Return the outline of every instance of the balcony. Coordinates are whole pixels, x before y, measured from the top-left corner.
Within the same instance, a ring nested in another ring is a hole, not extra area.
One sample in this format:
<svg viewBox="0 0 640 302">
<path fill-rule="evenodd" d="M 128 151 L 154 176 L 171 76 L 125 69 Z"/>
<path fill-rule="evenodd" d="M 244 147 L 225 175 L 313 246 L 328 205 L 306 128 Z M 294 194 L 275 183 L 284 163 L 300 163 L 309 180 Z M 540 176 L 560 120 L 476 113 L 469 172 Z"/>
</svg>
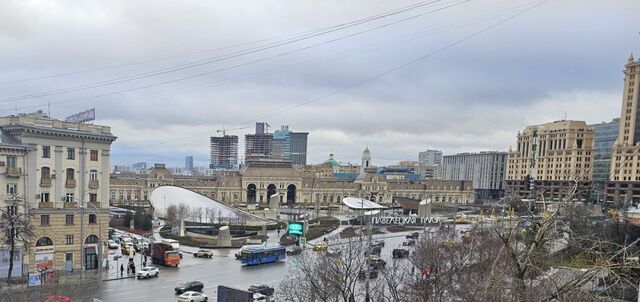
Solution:
<svg viewBox="0 0 640 302">
<path fill-rule="evenodd" d="M 41 187 L 50 187 L 51 185 L 51 178 L 42 178 L 40 184 Z"/>
<path fill-rule="evenodd" d="M 20 177 L 22 174 L 22 169 L 17 167 L 6 167 L 5 169 L 5 173 L 7 176 L 8 177 Z"/>
<path fill-rule="evenodd" d="M 75 188 L 76 186 L 76 180 L 74 179 L 67 179 L 65 183 L 65 187 L 68 188 Z"/>
<path fill-rule="evenodd" d="M 94 202 L 89 202 L 89 206 L 87 207 L 92 208 L 94 208 L 91 206 L 95 206 L 95 208 L 100 208 L 100 202 L 96 202 L 98 201 Z"/>
<path fill-rule="evenodd" d="M 97 180 L 90 180 L 88 185 L 89 189 L 98 189 L 99 187 L 99 181 Z"/>
<path fill-rule="evenodd" d="M 78 203 L 76 202 L 64 202 L 63 205 L 64 203 L 64 208 L 76 208 L 78 207 Z"/>
<path fill-rule="evenodd" d="M 39 202 L 38 204 L 38 208 L 53 208 L 53 202 Z"/>
</svg>

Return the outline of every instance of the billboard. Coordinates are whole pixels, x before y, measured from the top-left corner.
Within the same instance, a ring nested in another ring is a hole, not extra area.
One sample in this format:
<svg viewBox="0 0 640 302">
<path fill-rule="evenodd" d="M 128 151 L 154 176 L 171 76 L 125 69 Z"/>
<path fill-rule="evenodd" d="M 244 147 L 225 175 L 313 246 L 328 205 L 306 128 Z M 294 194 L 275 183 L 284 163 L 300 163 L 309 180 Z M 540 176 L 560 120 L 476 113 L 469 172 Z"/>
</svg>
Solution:
<svg viewBox="0 0 640 302">
<path fill-rule="evenodd" d="M 88 110 L 75 114 L 69 116 L 65 118 L 66 123 L 67 122 L 86 122 L 95 120 L 95 108 L 91 108 L 93 109 Z"/>
<path fill-rule="evenodd" d="M 304 226 L 303 222 L 290 222 L 288 225 L 288 233 L 292 235 L 303 235 Z"/>
</svg>

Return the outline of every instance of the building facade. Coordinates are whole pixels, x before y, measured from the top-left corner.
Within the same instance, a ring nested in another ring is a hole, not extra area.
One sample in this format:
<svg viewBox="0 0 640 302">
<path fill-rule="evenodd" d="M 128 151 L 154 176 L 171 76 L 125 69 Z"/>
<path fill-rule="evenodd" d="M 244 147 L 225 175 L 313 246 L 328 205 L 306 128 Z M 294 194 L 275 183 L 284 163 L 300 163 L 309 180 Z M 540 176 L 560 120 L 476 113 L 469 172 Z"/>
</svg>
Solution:
<svg viewBox="0 0 640 302">
<path fill-rule="evenodd" d="M 590 182 L 593 162 L 594 138 L 594 130 L 588 127 L 584 121 L 573 121 L 563 120 L 540 125 L 530 126 L 518 133 L 516 150 L 509 148 L 506 178 L 508 192 L 526 195 L 531 187 L 527 188 L 528 183 L 549 189 L 544 193 L 555 198 L 561 198 L 570 192 L 570 187 L 577 182 L 583 184 Z"/>
<path fill-rule="evenodd" d="M 619 128 L 619 119 L 617 118 L 609 122 L 604 122 L 588 126 L 594 129 L 594 161 L 593 166 L 592 179 L 594 182 L 603 183 L 609 180 L 611 161 L 612 148 L 618 136 Z"/>
<path fill-rule="evenodd" d="M 109 210 L 109 197 L 110 145 L 117 138 L 110 133 L 110 127 L 62 121 L 50 118 L 41 112 L 30 114 L 4 117 L 0 117 L 0 128 L 6 140 L 27 148 L 22 161 L 17 161 L 14 168 L 6 176 L 19 175 L 16 180 L 22 179 L 22 187 L 16 186 L 15 194 L 25 200 L 25 209 L 30 215 L 35 235 L 24 259 L 24 266 L 28 272 L 46 268 L 62 269 L 68 271 L 81 269 L 84 262 L 86 269 L 95 269 L 99 265 L 98 252 L 99 237 L 106 240 L 108 236 Z M 5 165 L 13 166 L 17 158 L 8 154 Z"/>
<path fill-rule="evenodd" d="M 232 135 L 224 135 L 220 137 L 210 137 L 210 169 L 238 169 L 238 136 Z"/>
<path fill-rule="evenodd" d="M 185 170 L 189 173 L 191 173 L 192 172 L 194 167 L 193 160 L 193 156 L 187 156 L 185 159 Z"/>
<path fill-rule="evenodd" d="M 441 172 L 439 172 L 443 180 L 457 180 L 472 181 L 476 196 L 476 201 L 498 200 L 504 196 L 506 167 L 507 159 L 507 152 L 488 151 L 477 153 L 463 153 L 444 156 L 440 168 Z"/>
<path fill-rule="evenodd" d="M 122 174 L 111 174 L 111 201 L 112 205 L 147 203 L 152 189 L 162 185 L 173 185 L 190 189 L 215 200 L 233 205 L 257 203 L 266 206 L 271 198 L 279 198 L 282 203 L 299 204 L 310 206 L 340 206 L 342 199 L 346 197 L 358 197 L 389 205 L 394 204 L 396 197 L 419 199 L 429 198 L 435 202 L 469 204 L 475 202 L 472 181 L 428 181 L 388 178 L 382 173 L 378 173 L 377 169 L 370 166 L 360 173 L 357 180 L 327 177 L 333 170 L 333 164 L 325 164 L 328 175 L 323 177 L 316 174 L 317 170 L 310 166 L 294 167 L 290 161 L 262 160 L 260 161 L 250 161 L 239 171 L 232 171 L 212 177 L 174 175 L 161 164 L 157 164 L 148 175 Z M 370 153 L 366 152 L 363 155 L 363 164 L 370 165 L 371 161 Z"/>
<path fill-rule="evenodd" d="M 422 179 L 434 179 L 438 178 L 437 172 L 438 168 L 442 163 L 443 155 L 442 151 L 436 150 L 425 150 L 427 151 L 420 152 L 418 157 L 419 173 Z"/>
<path fill-rule="evenodd" d="M 307 165 L 307 152 L 308 132 L 291 132 L 290 135 L 291 142 L 290 145 L 290 158 L 294 166 L 295 165 Z"/>
</svg>

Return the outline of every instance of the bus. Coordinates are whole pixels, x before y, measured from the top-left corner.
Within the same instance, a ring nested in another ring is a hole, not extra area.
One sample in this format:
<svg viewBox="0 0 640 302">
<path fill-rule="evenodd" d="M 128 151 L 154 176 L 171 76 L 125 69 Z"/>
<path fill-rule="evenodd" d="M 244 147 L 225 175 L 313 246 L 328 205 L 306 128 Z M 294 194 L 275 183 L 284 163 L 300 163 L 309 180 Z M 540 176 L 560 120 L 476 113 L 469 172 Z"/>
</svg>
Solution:
<svg viewBox="0 0 640 302">
<path fill-rule="evenodd" d="M 240 257 L 241 263 L 244 265 L 256 265 L 280 261 L 286 259 L 285 247 L 277 245 L 279 246 L 272 246 L 268 247 L 262 246 L 256 247 L 252 247 L 242 251 Z"/>
</svg>

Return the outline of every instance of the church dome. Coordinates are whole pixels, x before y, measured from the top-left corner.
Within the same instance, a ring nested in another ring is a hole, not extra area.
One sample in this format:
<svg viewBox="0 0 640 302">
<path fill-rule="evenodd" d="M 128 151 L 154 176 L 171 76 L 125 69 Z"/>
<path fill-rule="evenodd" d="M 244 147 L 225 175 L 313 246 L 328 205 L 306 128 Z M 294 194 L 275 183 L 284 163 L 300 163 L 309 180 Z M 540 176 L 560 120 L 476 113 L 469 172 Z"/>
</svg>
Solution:
<svg viewBox="0 0 640 302">
<path fill-rule="evenodd" d="M 338 160 L 337 162 L 333 157 L 333 153 L 330 153 L 330 155 L 329 159 L 324 162 L 324 164 L 328 164 L 335 167 L 335 166 L 339 166 Z"/>
</svg>

